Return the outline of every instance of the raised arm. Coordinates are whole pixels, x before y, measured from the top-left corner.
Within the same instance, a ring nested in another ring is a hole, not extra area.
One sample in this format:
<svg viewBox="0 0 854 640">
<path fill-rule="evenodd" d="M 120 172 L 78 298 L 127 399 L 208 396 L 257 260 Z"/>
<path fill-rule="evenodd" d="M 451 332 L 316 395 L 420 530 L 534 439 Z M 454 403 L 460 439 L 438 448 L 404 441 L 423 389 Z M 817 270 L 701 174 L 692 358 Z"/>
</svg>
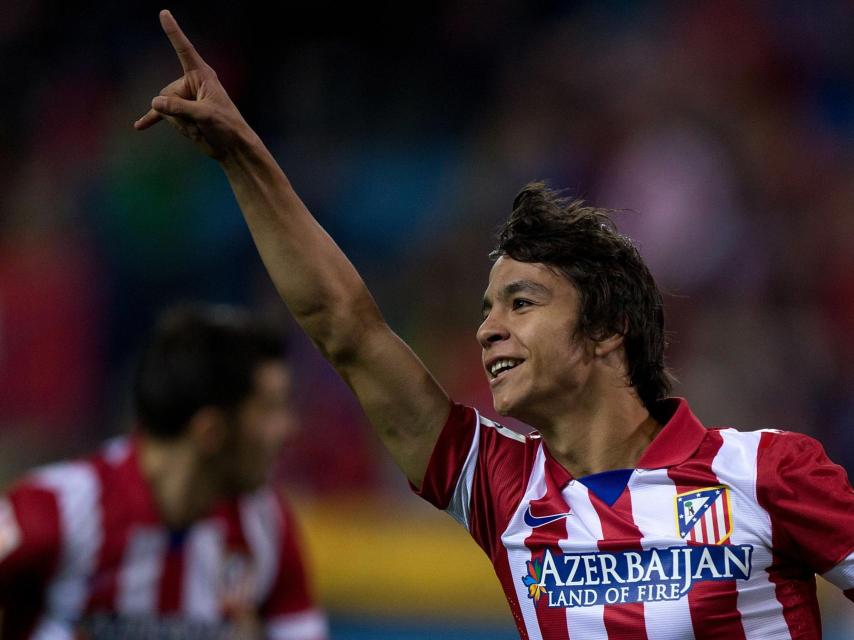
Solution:
<svg viewBox="0 0 854 640">
<path fill-rule="evenodd" d="M 434 444 L 450 410 L 448 397 L 408 346 L 390 330 L 357 271 L 300 200 L 281 168 L 236 108 L 219 81 L 213 69 L 205 63 L 168 11 L 162 11 L 159 18 L 183 68 L 183 76 L 168 85 L 152 100 L 151 109 L 133 125 L 141 131 L 164 119 L 222 165 L 246 220 L 264 264 L 284 302 L 318 348 L 350 386 L 386 447 L 409 479 L 416 485 L 421 484 Z"/>
</svg>

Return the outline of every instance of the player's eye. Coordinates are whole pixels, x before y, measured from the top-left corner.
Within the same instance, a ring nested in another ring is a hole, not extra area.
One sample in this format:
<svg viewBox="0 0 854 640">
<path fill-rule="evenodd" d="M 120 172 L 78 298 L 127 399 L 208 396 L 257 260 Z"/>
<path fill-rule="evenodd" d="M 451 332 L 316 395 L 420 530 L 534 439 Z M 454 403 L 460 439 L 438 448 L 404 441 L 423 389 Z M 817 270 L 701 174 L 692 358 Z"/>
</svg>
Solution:
<svg viewBox="0 0 854 640">
<path fill-rule="evenodd" d="M 521 298 L 515 298 L 512 302 L 512 309 L 517 310 L 526 307 L 531 306 L 532 302 L 528 300 Z"/>
</svg>

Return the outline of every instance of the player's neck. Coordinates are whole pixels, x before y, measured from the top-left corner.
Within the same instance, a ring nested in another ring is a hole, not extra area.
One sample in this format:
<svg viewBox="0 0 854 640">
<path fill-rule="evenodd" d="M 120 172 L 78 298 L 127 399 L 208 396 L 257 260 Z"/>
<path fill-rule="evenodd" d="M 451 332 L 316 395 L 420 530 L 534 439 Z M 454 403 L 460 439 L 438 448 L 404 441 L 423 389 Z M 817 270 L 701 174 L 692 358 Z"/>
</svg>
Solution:
<svg viewBox="0 0 854 640">
<path fill-rule="evenodd" d="M 651 416 L 634 391 L 630 387 L 609 388 L 606 392 L 582 395 L 551 424 L 540 430 L 551 455 L 576 477 L 617 469 L 634 468 L 644 451 L 661 429 L 661 425 Z"/>
<path fill-rule="evenodd" d="M 140 465 L 142 473 L 148 484 L 161 517 L 166 525 L 175 529 L 182 529 L 209 512 L 215 500 L 215 483 L 206 477 L 205 468 L 190 444 L 181 440 L 173 441 L 165 441 L 142 437 L 140 443 Z"/>
</svg>

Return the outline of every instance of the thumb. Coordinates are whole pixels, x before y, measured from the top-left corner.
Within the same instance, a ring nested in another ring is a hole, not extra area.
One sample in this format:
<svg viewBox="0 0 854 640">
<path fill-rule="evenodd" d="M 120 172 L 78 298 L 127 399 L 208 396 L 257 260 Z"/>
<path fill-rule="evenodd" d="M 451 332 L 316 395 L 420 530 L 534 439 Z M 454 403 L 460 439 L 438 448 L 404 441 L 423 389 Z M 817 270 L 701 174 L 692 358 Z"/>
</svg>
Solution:
<svg viewBox="0 0 854 640">
<path fill-rule="evenodd" d="M 194 101 L 184 99 L 174 95 L 172 96 L 156 96 L 152 101 L 151 105 L 153 110 L 163 115 L 178 116 L 196 119 L 200 114 L 199 105 Z"/>
</svg>

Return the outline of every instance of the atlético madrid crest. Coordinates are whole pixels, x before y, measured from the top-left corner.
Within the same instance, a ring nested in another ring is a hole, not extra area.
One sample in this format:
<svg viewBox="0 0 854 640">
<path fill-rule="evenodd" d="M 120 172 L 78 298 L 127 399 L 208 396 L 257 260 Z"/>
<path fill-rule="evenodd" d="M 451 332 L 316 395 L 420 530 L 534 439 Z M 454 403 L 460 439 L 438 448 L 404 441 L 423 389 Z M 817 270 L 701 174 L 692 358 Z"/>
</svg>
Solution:
<svg viewBox="0 0 854 640">
<path fill-rule="evenodd" d="M 731 506 L 728 487 L 724 485 L 702 488 L 679 494 L 675 498 L 675 506 L 677 529 L 680 537 L 691 543 L 714 545 L 722 544 L 729 538 L 732 532 L 732 521 Z"/>
</svg>

